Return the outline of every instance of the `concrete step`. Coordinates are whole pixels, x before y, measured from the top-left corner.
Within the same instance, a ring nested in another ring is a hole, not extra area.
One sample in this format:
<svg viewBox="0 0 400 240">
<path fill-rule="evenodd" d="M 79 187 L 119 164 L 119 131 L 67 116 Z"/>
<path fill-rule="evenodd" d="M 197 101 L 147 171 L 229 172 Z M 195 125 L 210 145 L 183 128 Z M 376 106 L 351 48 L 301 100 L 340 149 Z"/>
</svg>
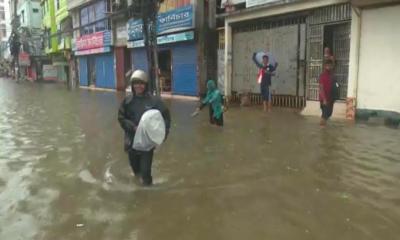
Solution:
<svg viewBox="0 0 400 240">
<path fill-rule="evenodd" d="M 316 116 L 320 117 L 321 115 L 320 102 L 318 101 L 308 101 L 306 102 L 306 106 L 301 112 L 301 114 L 305 116 Z M 337 119 L 346 119 L 346 103 L 344 102 L 337 102 L 334 104 L 333 115 L 332 113 L 332 118 Z"/>
</svg>

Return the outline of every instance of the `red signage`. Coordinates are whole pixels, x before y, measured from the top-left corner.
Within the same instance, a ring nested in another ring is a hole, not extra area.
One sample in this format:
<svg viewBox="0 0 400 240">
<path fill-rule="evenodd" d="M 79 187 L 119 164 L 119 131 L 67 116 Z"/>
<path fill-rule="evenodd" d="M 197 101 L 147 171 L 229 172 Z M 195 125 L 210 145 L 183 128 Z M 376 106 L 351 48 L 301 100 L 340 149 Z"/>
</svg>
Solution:
<svg viewBox="0 0 400 240">
<path fill-rule="evenodd" d="M 80 51 L 84 50 L 100 48 L 106 47 L 111 45 L 112 40 L 111 36 L 111 32 L 107 30 L 107 31 L 102 32 L 98 32 L 91 34 L 86 35 L 76 38 L 76 50 Z"/>
<path fill-rule="evenodd" d="M 76 39 L 76 44 L 77 50 L 83 50 L 96 48 L 100 48 L 104 46 L 104 36 L 103 32 L 98 32 L 89 35 L 85 35 Z"/>
<path fill-rule="evenodd" d="M 20 52 L 19 55 L 19 65 L 22 66 L 30 66 L 31 62 L 30 64 L 30 55 L 26 52 Z"/>
</svg>

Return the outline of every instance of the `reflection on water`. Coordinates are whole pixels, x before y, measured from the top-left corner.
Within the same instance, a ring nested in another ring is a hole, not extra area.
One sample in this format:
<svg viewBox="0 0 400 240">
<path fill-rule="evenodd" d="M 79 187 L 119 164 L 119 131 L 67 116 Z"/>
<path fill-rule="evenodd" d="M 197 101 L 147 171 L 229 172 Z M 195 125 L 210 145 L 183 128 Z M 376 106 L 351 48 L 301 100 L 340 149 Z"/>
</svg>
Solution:
<svg viewBox="0 0 400 240">
<path fill-rule="evenodd" d="M 156 185 L 152 188 L 141 188 L 132 175 L 122 145 L 122 132 L 116 120 L 116 112 L 123 95 L 108 92 L 68 91 L 59 85 L 17 84 L 0 78 L 0 239 L 105 239 L 319 239 L 399 239 L 400 209 L 400 164 L 399 131 L 378 126 L 356 125 L 334 121 L 326 130 L 318 128 L 318 119 L 302 117 L 290 112 L 279 110 L 267 115 L 254 108 L 231 108 L 226 115 L 226 125 L 223 130 L 208 125 L 206 110 L 196 118 L 189 117 L 196 104 L 192 102 L 173 101 L 168 103 L 173 115 L 173 125 L 169 139 L 156 153 L 154 171 Z"/>
</svg>

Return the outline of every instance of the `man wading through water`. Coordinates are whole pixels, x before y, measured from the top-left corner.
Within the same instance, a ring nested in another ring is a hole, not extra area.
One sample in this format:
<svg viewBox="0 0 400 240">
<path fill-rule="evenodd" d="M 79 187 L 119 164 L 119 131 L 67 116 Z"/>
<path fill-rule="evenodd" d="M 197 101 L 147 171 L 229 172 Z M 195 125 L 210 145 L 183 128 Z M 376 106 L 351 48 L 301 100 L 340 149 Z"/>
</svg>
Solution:
<svg viewBox="0 0 400 240">
<path fill-rule="evenodd" d="M 168 135 L 171 120 L 169 111 L 159 97 L 152 96 L 148 91 L 148 76 L 143 70 L 136 70 L 132 75 L 130 80 L 132 91 L 132 95 L 126 97 L 121 104 L 118 114 L 118 120 L 125 133 L 124 147 L 129 156 L 129 162 L 135 176 L 137 177 L 141 177 L 143 185 L 148 186 L 153 183 L 152 178 L 151 171 L 154 149 L 147 151 L 138 151 L 133 149 L 132 146 L 136 130 L 142 116 L 147 110 L 154 109 L 159 110 L 165 122 L 166 136 Z"/>
<path fill-rule="evenodd" d="M 324 61 L 324 69 L 323 73 L 319 76 L 319 93 L 320 105 L 322 113 L 320 123 L 321 126 L 326 126 L 327 121 L 331 116 L 333 112 L 333 108 L 335 100 L 339 99 L 339 93 L 338 84 L 334 81 L 333 76 L 333 62 L 330 58 Z"/>
</svg>

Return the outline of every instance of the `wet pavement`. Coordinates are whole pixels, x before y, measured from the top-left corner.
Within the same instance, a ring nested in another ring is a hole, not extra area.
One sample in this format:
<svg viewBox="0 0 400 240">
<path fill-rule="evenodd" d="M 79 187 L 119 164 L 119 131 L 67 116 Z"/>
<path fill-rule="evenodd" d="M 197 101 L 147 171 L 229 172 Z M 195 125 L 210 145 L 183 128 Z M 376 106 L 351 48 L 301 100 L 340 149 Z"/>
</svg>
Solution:
<svg viewBox="0 0 400 240">
<path fill-rule="evenodd" d="M 377 125 L 355 124 L 334 121 L 325 130 L 318 127 L 318 118 L 306 118 L 290 111 L 276 110 L 270 114 L 263 114 L 259 108 L 232 108 L 226 113 L 224 130 L 207 124 L 207 111 L 203 111 L 197 118 L 190 118 L 196 103 L 176 100 L 168 103 L 173 115 L 173 125 L 169 139 L 155 154 L 154 176 L 156 185 L 151 188 L 140 187 L 133 179 L 122 144 L 123 133 L 117 122 L 117 109 L 123 95 L 110 92 L 96 92 L 84 90 L 69 91 L 59 84 L 16 84 L 10 80 L 0 79 L 0 240 L 30 239 L 51 240 L 58 239 L 117 240 L 240 239 L 318 240 L 373 239 L 396 240 L 400 238 L 400 130 Z"/>
</svg>

